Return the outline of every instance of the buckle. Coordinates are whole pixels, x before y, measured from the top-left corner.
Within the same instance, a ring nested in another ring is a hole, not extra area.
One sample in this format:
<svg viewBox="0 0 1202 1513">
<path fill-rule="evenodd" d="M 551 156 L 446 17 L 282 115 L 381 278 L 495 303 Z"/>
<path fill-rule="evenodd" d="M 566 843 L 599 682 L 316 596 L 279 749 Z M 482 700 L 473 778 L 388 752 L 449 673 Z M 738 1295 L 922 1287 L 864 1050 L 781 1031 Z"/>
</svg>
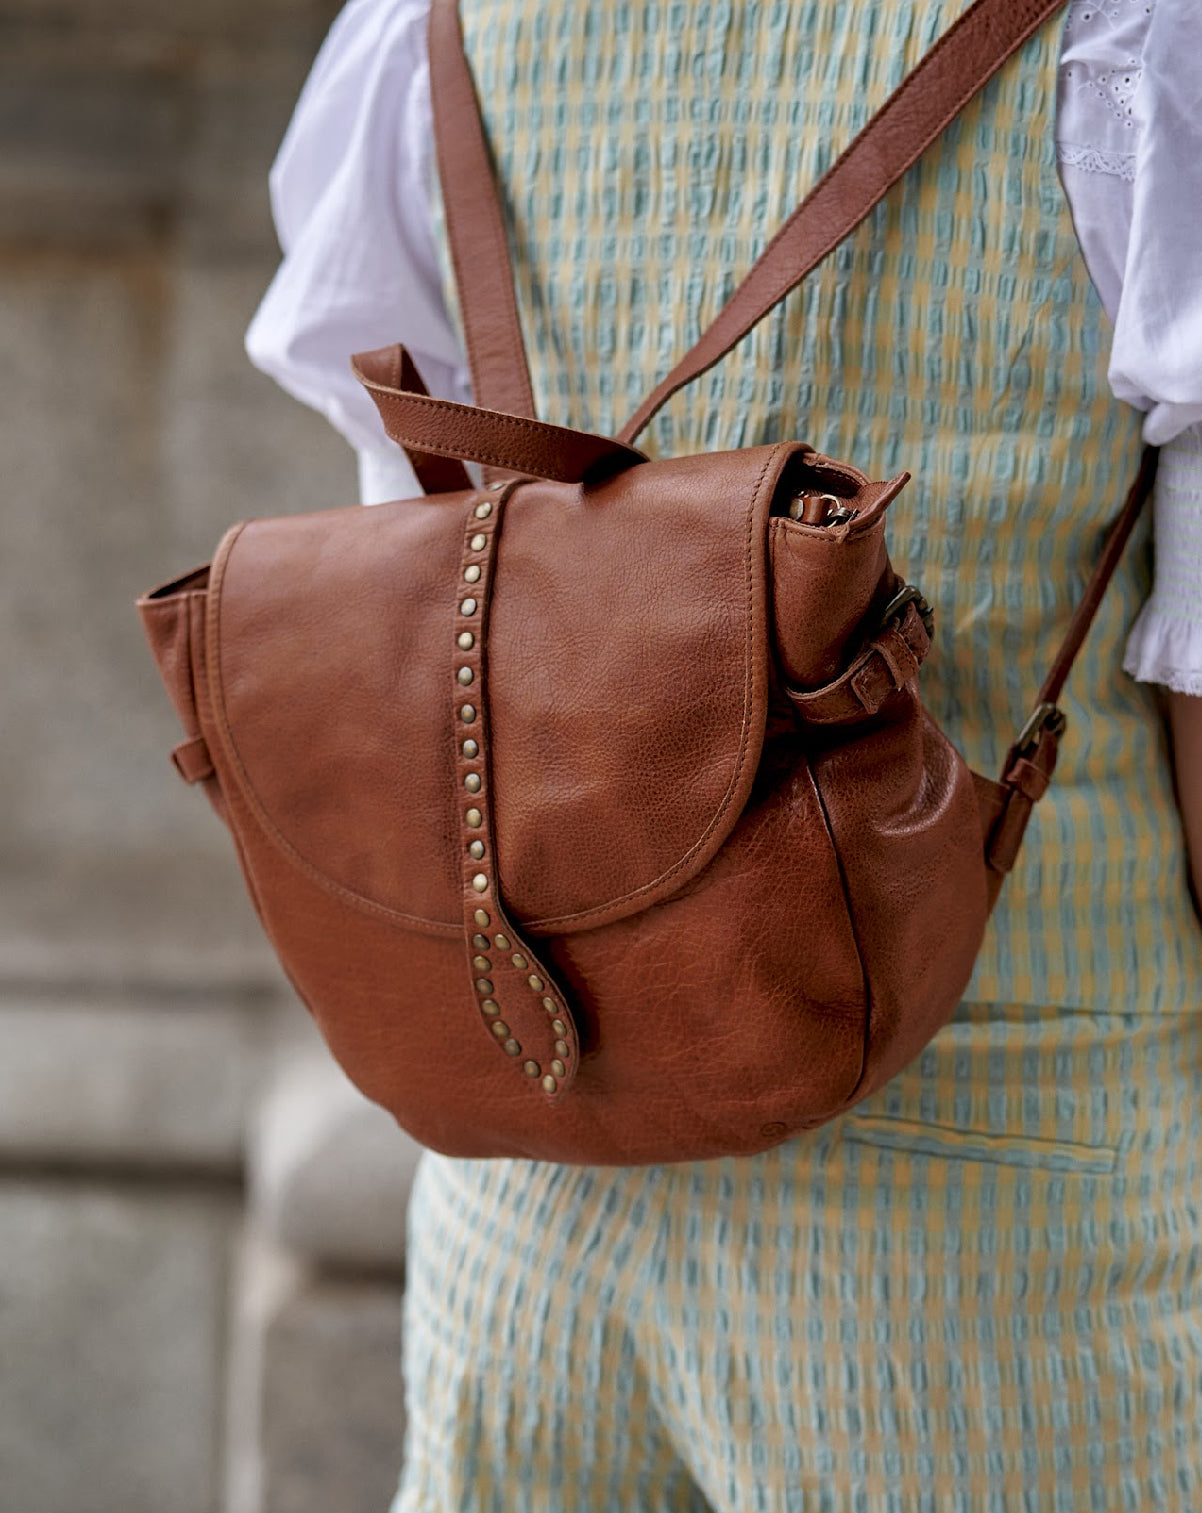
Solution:
<svg viewBox="0 0 1202 1513">
<path fill-rule="evenodd" d="M 1052 703 L 1042 702 L 1037 705 L 1019 733 L 1013 749 L 1016 755 L 1024 756 L 1037 747 L 1045 730 L 1058 739 L 1065 732 L 1067 725 L 1067 718 L 1060 708 Z"/>
<path fill-rule="evenodd" d="M 910 603 L 914 602 L 929 639 L 934 635 L 934 610 L 916 586 L 906 584 L 891 600 L 884 610 L 877 631 L 883 630 L 899 617 Z"/>
</svg>

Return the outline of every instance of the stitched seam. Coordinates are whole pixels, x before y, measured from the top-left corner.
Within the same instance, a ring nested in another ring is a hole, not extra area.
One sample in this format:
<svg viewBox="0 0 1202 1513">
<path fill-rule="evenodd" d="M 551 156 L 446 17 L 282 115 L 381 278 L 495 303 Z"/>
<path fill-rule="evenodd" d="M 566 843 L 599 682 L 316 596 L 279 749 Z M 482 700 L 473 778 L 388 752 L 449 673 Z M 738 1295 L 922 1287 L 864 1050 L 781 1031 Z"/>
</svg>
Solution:
<svg viewBox="0 0 1202 1513">
<path fill-rule="evenodd" d="M 648 460 L 644 452 L 615 440 L 491 411 L 410 394 L 398 394 L 384 386 L 366 382 L 365 387 L 381 396 L 393 406 L 397 404 L 430 409 L 436 414 L 482 419 L 501 430 L 525 430 L 552 446 L 575 445 L 586 453 L 577 469 L 557 462 L 555 472 L 547 472 L 544 460 L 535 453 L 520 449 L 505 456 L 470 443 L 459 446 L 459 451 L 475 460 L 503 467 L 519 465 L 538 476 L 575 483 L 593 466 L 604 460 L 626 458 L 629 465 Z M 423 439 L 417 441 L 389 432 L 399 444 L 441 456 L 458 457 L 449 445 L 439 446 Z"/>
<path fill-rule="evenodd" d="M 226 710 L 221 661 L 221 619 L 225 570 L 236 541 L 245 529 L 247 522 L 243 522 L 231 529 L 214 563 L 209 607 L 211 615 L 208 652 L 208 669 L 214 719 L 222 746 L 238 778 L 242 795 L 266 836 L 303 872 L 326 891 L 364 911 L 391 922 L 402 922 L 432 929 L 438 933 L 458 937 L 463 927 L 424 918 L 388 908 L 350 890 L 319 870 L 296 850 L 266 813 L 235 743 Z"/>
<path fill-rule="evenodd" d="M 1109 1168 L 1113 1167 L 1119 1155 L 1119 1146 L 1111 1144 L 1052 1139 L 1015 1132 L 990 1131 L 924 1121 L 883 1113 L 863 1113 L 852 1109 L 842 1130 L 843 1138 L 862 1140 L 871 1133 L 890 1135 L 896 1131 L 901 1140 L 926 1138 L 936 1143 L 948 1135 L 961 1144 L 959 1150 L 952 1144 L 942 1145 L 938 1151 L 918 1151 L 939 1158 L 978 1160 L 1022 1167 L 1023 1163 L 1004 1159 L 1010 1154 L 1026 1151 L 1039 1160 L 1040 1169 L 1073 1172 L 1080 1170 L 1073 1162 L 1104 1163 L 1109 1157 Z M 1063 1166 L 1049 1165 L 1058 1158 L 1064 1162 Z"/>
<path fill-rule="evenodd" d="M 860 1069 L 849 1093 L 829 1112 L 834 1113 L 852 1104 L 869 1071 L 873 1000 L 868 970 L 856 925 L 849 884 L 824 795 L 813 763 L 806 757 L 805 762 L 836 868 L 841 895 L 863 987 L 863 1009 Z"/>
<path fill-rule="evenodd" d="M 568 439 L 590 443 L 626 452 L 632 452 L 641 460 L 647 460 L 645 455 L 637 449 L 615 439 L 493 410 L 406 392 L 400 392 L 370 380 L 361 380 L 368 389 L 381 394 L 390 401 L 475 418 L 481 418 L 507 428 L 522 428 L 555 441 Z"/>
<path fill-rule="evenodd" d="M 792 450 L 792 443 L 780 443 L 770 451 L 751 491 L 745 538 L 745 645 L 746 649 L 743 722 L 739 748 L 734 771 L 716 812 L 703 833 L 675 863 L 656 878 L 621 896 L 573 914 L 530 920 L 526 928 L 546 929 L 567 925 L 603 914 L 652 892 L 687 868 L 694 856 L 704 848 L 727 814 L 744 769 L 751 726 L 751 714 L 754 690 L 755 658 L 753 642 L 754 619 L 753 592 L 753 534 L 765 477 L 769 469 L 780 456 Z"/>
</svg>

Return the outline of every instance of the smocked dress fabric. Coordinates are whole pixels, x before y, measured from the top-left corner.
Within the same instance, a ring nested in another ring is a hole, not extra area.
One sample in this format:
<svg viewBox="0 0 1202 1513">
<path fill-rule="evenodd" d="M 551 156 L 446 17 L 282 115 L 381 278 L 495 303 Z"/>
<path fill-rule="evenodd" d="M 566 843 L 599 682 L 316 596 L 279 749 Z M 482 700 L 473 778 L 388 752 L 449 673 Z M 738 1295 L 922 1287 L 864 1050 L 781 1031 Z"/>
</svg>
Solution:
<svg viewBox="0 0 1202 1513">
<path fill-rule="evenodd" d="M 1120 672 L 1132 622 L 1150 597 L 1148 521 L 1115 581 L 1068 693 L 1069 729 L 1058 774 L 994 920 L 967 1002 L 913 1064 L 847 1116 L 756 1158 L 624 1170 L 423 1156 L 412 1196 L 405 1310 L 406 1458 L 394 1513 L 611 1510 L 821 1513 L 1196 1513 L 1202 1502 L 1202 934 L 1191 909 L 1161 721 L 1152 691 Z M 916 478 L 891 509 L 891 553 L 937 608 L 937 646 L 923 673 L 924 698 L 974 766 L 994 771 L 1027 710 L 1141 448 L 1144 417 L 1114 396 L 1109 329 L 1061 189 L 1050 123 L 1066 34 L 1059 21 L 1042 29 L 860 228 L 722 364 L 664 409 L 648 439 L 659 453 L 752 444 L 794 432 L 880 476 L 907 465 Z M 599 1 L 463 0 L 466 41 L 510 211 L 518 297 L 540 415 L 589 429 L 612 430 L 718 306 L 805 186 L 963 7 L 959 0 L 877 0 L 869 28 L 859 7 L 826 0 L 659 7 Z M 451 324 L 425 326 L 430 384 L 462 382 L 438 196 L 433 197 L 434 282 Z M 392 243 L 345 249 L 344 288 L 393 255 Z M 366 303 L 350 344 L 375 345 L 410 332 L 373 328 Z M 394 157 L 371 170 L 379 193 L 398 194 Z M 353 434 L 351 414 L 314 380 L 311 392 Z"/>
</svg>

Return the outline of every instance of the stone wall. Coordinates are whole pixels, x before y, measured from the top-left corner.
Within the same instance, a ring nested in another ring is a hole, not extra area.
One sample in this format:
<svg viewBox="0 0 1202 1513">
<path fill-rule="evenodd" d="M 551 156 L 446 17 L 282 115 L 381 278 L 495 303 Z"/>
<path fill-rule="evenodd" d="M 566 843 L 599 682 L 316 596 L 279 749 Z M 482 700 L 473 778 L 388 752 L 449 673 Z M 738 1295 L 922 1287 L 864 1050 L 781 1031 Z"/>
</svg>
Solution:
<svg viewBox="0 0 1202 1513">
<path fill-rule="evenodd" d="M 353 455 L 325 426 L 248 367 L 241 335 L 276 262 L 265 176 L 298 88 L 335 7 L 312 0 L 0 0 L 0 477 L 0 1480 L 0 1513 L 364 1513 L 385 1508 L 399 1460 L 401 1423 L 397 1361 L 403 1208 L 413 1149 L 315 1053 L 254 923 L 226 838 L 202 798 L 179 783 L 165 757 L 178 734 L 131 609 L 136 593 L 204 560 L 231 519 L 353 501 Z"/>
</svg>

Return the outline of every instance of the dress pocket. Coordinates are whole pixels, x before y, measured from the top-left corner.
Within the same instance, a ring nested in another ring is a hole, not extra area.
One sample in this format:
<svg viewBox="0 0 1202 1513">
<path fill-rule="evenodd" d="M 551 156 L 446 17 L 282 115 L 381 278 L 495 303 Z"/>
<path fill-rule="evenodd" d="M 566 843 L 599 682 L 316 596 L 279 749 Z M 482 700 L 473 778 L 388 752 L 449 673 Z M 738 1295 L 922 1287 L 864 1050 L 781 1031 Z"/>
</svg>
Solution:
<svg viewBox="0 0 1202 1513">
<path fill-rule="evenodd" d="M 932 1123 L 876 1113 L 858 1114 L 851 1112 L 840 1125 L 843 1140 L 921 1155 L 977 1162 L 985 1162 L 1021 1168 L 1104 1176 L 1115 1171 L 1119 1152 L 1115 1146 L 1098 1145 L 1004 1132 L 994 1132 Z"/>
</svg>

